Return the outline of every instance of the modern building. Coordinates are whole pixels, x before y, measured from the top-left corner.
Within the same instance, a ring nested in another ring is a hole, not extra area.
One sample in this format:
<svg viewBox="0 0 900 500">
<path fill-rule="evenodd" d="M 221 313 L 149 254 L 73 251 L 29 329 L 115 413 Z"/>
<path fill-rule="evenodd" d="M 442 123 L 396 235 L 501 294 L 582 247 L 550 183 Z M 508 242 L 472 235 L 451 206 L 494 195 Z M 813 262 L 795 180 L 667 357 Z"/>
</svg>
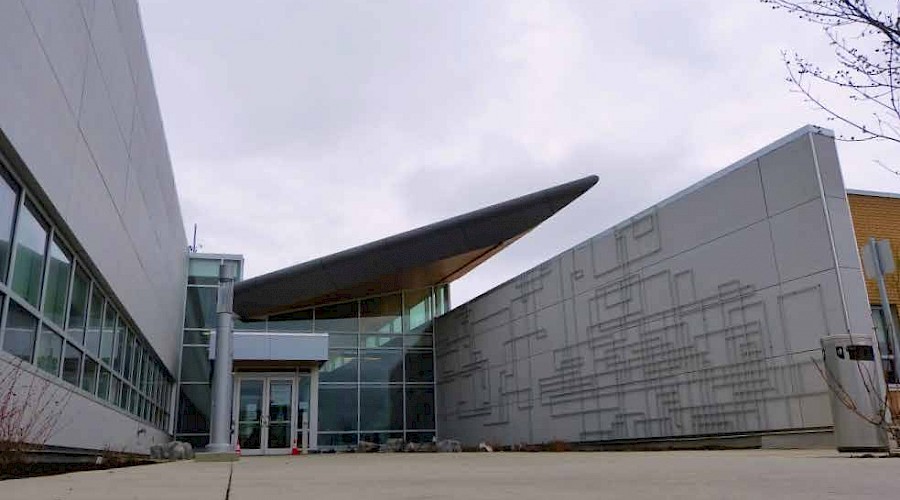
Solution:
<svg viewBox="0 0 900 500">
<path fill-rule="evenodd" d="M 451 308 L 449 284 L 511 244 L 590 189 L 598 180 L 593 175 L 262 276 L 243 278 L 243 257 L 189 252 L 136 2 L 4 2 L 0 11 L 0 374 L 15 373 L 15 391 L 26 412 L 58 411 L 47 445 L 60 451 L 109 449 L 139 453 L 174 437 L 202 447 L 210 441 L 213 366 L 220 266 L 235 267 L 232 438 L 245 455 L 339 449 L 397 439 L 420 442 L 448 436 L 466 443 L 619 442 L 750 436 L 764 444 L 776 436 L 827 438 L 832 426 L 825 385 L 814 369 L 820 337 L 835 333 L 873 334 L 873 324 L 833 137 L 828 131 L 806 126 L 714 175 L 462 305 Z"/>
</svg>

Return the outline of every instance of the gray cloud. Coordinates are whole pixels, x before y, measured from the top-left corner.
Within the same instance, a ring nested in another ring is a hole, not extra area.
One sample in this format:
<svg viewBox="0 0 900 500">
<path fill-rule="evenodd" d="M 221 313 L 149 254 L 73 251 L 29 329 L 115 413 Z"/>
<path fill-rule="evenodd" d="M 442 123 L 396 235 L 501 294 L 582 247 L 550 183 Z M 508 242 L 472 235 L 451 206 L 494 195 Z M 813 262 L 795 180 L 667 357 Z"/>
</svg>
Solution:
<svg viewBox="0 0 900 500">
<path fill-rule="evenodd" d="M 823 116 L 788 90 L 780 57 L 781 49 L 796 49 L 828 61 L 828 48 L 818 30 L 753 2 L 675 1 L 585 2 L 231 2 L 147 0 L 140 4 L 186 224 L 198 223 L 203 251 L 244 253 L 249 275 L 270 271 L 592 173 L 600 175 L 601 183 L 564 211 L 453 286 L 457 304 L 675 192 L 807 122 L 826 124 Z M 898 191 L 900 180 L 872 165 L 872 159 L 896 156 L 888 145 L 840 145 L 848 186 Z"/>
</svg>

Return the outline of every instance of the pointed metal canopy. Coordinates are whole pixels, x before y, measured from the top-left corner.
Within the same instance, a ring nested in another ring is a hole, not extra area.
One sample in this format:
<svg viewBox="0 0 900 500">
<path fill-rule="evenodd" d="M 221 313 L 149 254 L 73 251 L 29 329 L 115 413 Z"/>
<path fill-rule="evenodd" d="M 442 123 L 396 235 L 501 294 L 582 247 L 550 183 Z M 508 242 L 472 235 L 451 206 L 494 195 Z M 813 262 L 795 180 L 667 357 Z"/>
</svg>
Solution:
<svg viewBox="0 0 900 500">
<path fill-rule="evenodd" d="M 234 311 L 244 319 L 259 318 L 266 315 L 310 306 L 409 289 L 448 283 L 462 276 L 525 234 L 574 200 L 598 182 L 598 176 L 592 175 L 363 245 L 236 283 L 234 290 Z"/>
</svg>

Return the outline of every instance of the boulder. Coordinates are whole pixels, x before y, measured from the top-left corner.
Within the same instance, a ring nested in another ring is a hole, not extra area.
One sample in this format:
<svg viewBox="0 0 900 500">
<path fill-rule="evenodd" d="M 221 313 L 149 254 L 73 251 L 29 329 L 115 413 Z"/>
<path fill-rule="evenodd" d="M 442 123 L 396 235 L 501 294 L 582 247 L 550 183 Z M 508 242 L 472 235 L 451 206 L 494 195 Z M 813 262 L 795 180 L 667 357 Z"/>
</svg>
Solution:
<svg viewBox="0 0 900 500">
<path fill-rule="evenodd" d="M 444 453 L 448 453 L 450 452 L 454 453 L 462 451 L 462 447 L 460 442 L 456 440 L 448 439 L 438 441 L 436 447 L 438 452 Z"/>
</svg>

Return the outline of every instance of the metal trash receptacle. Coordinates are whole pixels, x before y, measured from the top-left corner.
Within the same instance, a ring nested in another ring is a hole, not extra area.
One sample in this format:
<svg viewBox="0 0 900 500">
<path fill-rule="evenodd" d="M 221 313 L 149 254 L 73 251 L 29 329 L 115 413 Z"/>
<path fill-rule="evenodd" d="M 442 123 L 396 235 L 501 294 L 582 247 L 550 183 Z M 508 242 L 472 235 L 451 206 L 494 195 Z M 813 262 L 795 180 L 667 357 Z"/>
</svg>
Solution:
<svg viewBox="0 0 900 500">
<path fill-rule="evenodd" d="M 842 452 L 863 451 L 883 451 L 888 449 L 888 440 L 885 425 L 878 425 L 882 419 L 890 419 L 890 413 L 886 408 L 885 394 L 886 388 L 879 360 L 874 347 L 874 339 L 868 335 L 844 335 L 827 336 L 821 339 L 824 361 L 824 371 L 828 380 L 829 394 L 834 425 L 834 433 L 837 449 Z"/>
</svg>

